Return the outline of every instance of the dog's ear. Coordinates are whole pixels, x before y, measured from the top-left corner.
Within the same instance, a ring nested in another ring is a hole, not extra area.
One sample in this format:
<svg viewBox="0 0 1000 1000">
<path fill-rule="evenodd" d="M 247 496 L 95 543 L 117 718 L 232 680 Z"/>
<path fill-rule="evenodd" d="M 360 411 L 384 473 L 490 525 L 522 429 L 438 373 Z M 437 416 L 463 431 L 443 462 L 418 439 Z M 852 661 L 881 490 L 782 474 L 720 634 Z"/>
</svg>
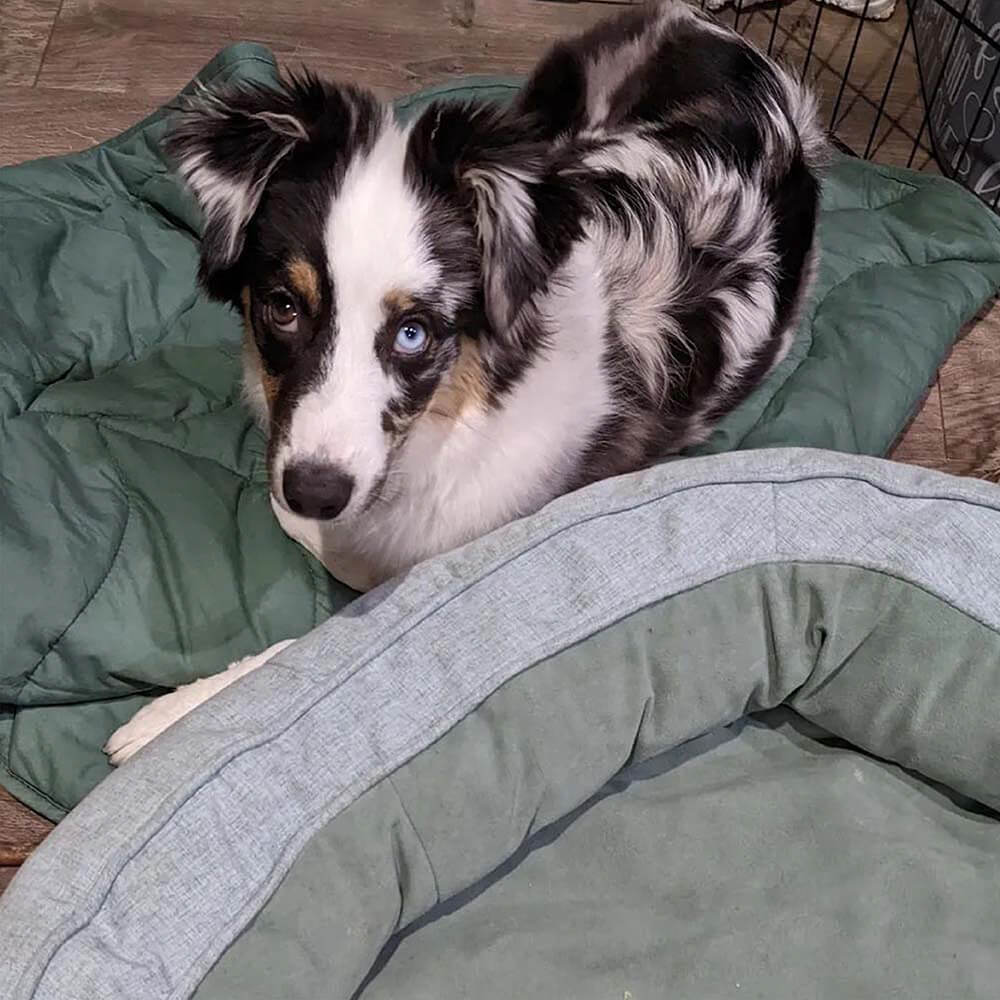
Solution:
<svg viewBox="0 0 1000 1000">
<path fill-rule="evenodd" d="M 164 143 L 164 150 L 199 203 L 203 213 L 202 275 L 209 283 L 213 275 L 231 266 L 241 253 L 246 228 L 256 210 L 268 180 L 282 160 L 301 142 L 309 140 L 309 132 L 289 88 L 271 90 L 261 86 L 247 84 L 216 90 L 200 87 L 183 103 Z"/>
<path fill-rule="evenodd" d="M 497 334 L 502 337 L 527 299 L 543 280 L 550 269 L 546 254 L 536 234 L 537 196 L 546 169 L 545 146 L 538 140 L 531 122 L 495 106 L 441 102 L 430 105 L 415 124 L 410 136 L 410 154 L 424 179 L 437 189 L 459 199 L 473 214 L 483 256 L 482 273 L 486 315 Z"/>
<path fill-rule="evenodd" d="M 374 106 L 374 99 L 353 90 L 326 83 L 309 74 L 285 78 L 272 87 L 245 83 L 220 89 L 199 88 L 183 102 L 164 143 L 164 150 L 198 200 L 204 219 L 201 253 L 201 278 L 211 291 L 224 285 L 224 273 L 236 262 L 242 251 L 246 230 L 257 209 L 270 177 L 289 155 L 311 143 L 324 146 L 324 155 L 332 159 L 359 118 L 356 105 L 361 101 Z"/>
</svg>

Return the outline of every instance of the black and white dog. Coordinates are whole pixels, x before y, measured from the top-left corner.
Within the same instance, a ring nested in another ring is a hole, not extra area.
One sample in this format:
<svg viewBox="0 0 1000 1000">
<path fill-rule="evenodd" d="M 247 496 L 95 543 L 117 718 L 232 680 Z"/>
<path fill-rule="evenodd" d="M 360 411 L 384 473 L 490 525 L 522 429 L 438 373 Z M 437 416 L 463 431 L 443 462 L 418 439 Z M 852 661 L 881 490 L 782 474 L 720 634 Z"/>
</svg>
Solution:
<svg viewBox="0 0 1000 1000">
<path fill-rule="evenodd" d="M 717 420 L 760 383 L 786 352 L 816 264 L 817 175 L 827 147 L 811 96 L 797 81 L 730 30 L 677 1 L 633 9 L 548 52 L 511 108 L 435 102 L 410 124 L 398 124 L 390 108 L 362 90 L 302 76 L 287 79 L 278 90 L 247 86 L 196 95 L 168 138 L 168 150 L 204 212 L 201 278 L 209 294 L 242 309 L 246 326 L 246 397 L 268 431 L 272 505 L 284 529 L 319 557 L 335 577 L 366 590 L 423 559 L 475 538 L 586 483 L 635 470 L 704 438 Z M 209 694 L 273 656 L 274 648 L 234 669 L 156 700 L 110 739 L 107 750 L 118 763 Z"/>
</svg>

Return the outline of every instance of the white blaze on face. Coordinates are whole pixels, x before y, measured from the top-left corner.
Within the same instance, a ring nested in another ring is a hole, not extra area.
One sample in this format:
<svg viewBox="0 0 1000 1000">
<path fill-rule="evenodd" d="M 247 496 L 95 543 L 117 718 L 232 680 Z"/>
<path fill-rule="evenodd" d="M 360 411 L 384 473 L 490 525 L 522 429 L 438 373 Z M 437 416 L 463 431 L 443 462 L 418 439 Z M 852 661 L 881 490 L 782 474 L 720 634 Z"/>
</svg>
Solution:
<svg viewBox="0 0 1000 1000">
<path fill-rule="evenodd" d="M 278 455 L 276 483 L 287 463 L 305 459 L 334 464 L 355 478 L 355 489 L 345 515 L 361 508 L 384 470 L 390 444 L 380 422 L 387 403 L 401 392 L 395 380 L 384 371 L 375 352 L 375 338 L 386 319 L 384 301 L 391 292 L 418 296 L 434 287 L 441 277 L 424 235 L 420 202 L 404 178 L 407 133 L 390 123 L 384 127 L 369 154 L 354 158 L 334 199 L 325 229 L 326 255 L 334 293 L 334 335 L 321 382 L 298 401 L 292 415 L 286 441 Z"/>
</svg>

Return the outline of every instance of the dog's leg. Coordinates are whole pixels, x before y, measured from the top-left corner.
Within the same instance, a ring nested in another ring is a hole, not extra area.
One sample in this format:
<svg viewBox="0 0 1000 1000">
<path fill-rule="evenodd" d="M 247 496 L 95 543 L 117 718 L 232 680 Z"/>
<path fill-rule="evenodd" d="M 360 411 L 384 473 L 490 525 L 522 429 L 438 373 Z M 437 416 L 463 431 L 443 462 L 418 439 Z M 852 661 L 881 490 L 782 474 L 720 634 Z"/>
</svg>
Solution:
<svg viewBox="0 0 1000 1000">
<path fill-rule="evenodd" d="M 199 705 L 239 678 L 263 665 L 295 640 L 285 640 L 273 645 L 263 652 L 237 661 L 220 673 L 192 682 L 154 700 L 113 733 L 104 746 L 104 750 L 113 765 L 120 765 L 167 728 Z"/>
</svg>

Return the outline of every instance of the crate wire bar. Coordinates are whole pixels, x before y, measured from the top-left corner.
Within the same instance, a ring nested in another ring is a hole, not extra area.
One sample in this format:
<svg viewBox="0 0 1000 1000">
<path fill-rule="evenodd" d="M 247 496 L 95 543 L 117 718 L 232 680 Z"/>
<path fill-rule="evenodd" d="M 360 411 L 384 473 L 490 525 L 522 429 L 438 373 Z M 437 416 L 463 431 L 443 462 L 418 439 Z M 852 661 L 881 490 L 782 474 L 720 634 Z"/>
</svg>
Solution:
<svg viewBox="0 0 1000 1000">
<path fill-rule="evenodd" d="M 964 184 L 995 210 L 1000 210 L 1000 0 L 899 0 L 889 17 L 878 21 L 868 17 L 873 0 L 856 0 L 854 13 L 811 0 L 759 3 L 750 0 L 735 0 L 714 15 L 786 64 L 799 67 L 800 75 L 811 83 L 820 98 L 828 127 L 840 147 L 866 159 L 942 173 Z"/>
</svg>

